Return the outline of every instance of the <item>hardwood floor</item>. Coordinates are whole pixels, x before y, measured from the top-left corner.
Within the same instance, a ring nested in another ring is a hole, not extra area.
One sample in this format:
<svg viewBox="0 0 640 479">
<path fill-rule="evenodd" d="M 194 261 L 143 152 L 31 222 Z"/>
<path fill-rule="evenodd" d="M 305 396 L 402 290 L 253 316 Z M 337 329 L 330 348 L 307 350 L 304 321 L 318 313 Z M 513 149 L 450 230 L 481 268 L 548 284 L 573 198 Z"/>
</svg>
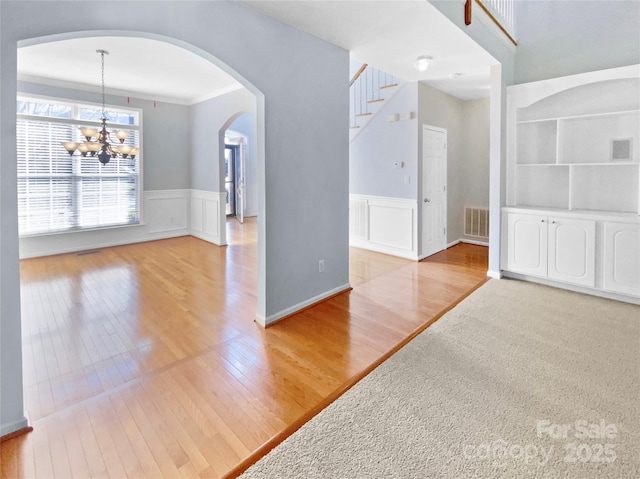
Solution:
<svg viewBox="0 0 640 479">
<path fill-rule="evenodd" d="M 228 223 L 229 247 L 218 247 L 192 237 L 187 237 L 109 248 L 87 254 L 71 254 L 21 261 L 25 402 L 34 431 L 0 444 L 1 477 L 28 477 L 231 477 L 283 439 L 486 279 L 487 251 L 483 246 L 458 245 L 418 263 L 356 249 L 350 253 L 353 289 L 263 330 L 255 323 L 256 275 L 255 222 L 242 227 Z"/>
</svg>

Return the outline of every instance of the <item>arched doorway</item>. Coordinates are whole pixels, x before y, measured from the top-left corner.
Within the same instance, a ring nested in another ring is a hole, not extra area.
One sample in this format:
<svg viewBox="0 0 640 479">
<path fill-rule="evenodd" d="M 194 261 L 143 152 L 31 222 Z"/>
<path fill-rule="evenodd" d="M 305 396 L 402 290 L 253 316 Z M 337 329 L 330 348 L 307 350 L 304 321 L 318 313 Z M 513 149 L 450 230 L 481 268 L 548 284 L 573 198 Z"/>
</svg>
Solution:
<svg viewBox="0 0 640 479">
<path fill-rule="evenodd" d="M 145 38 L 151 38 L 157 41 L 165 41 L 169 43 L 201 56 L 207 60 L 215 63 L 219 66 L 224 67 L 226 71 L 233 73 L 234 77 L 238 78 L 241 82 L 255 97 L 257 115 L 262 129 L 264 126 L 264 119 L 263 106 L 264 102 L 262 94 L 239 74 L 215 59 L 214 57 L 204 51 L 178 40 L 165 37 L 161 38 L 155 35 L 133 32 L 91 32 L 91 36 L 100 35 L 111 35 L 135 38 L 139 36 Z M 72 34 L 56 35 L 18 42 L 18 47 L 21 48 L 42 43 L 57 41 L 58 39 L 81 38 L 88 38 L 87 33 Z M 12 371 L 13 376 L 21 375 L 22 371 L 20 367 L 16 366 L 15 358 L 20 358 L 21 353 L 19 344 L 15 344 L 11 353 L 11 358 L 13 358 Z M 26 424 L 26 420 L 21 420 L 11 424 L 8 428 L 17 429 Z M 258 147 L 257 160 L 264 162 L 264 147 Z M 16 391 L 15 400 L 16 404 L 21 403 L 19 399 L 22 395 L 21 387 Z M 4 394 L 2 399 L 8 402 L 13 402 L 12 396 L 7 398 Z M 13 384 L 21 383 L 21 381 L 11 379 Z M 3 326 L 3 333 L 10 331 Z M 3 362 L 7 355 L 3 354 Z M 259 135 L 260 138 L 264 139 L 264 135 Z M 213 183 L 217 183 L 217 177 Z M 19 338 L 19 326 L 17 329 Z M 3 435 L 5 430 L 3 423 Z M 19 316 L 19 309 L 16 314 Z M 23 407 L 19 404 L 18 408 Z M 18 248 L 15 248 L 16 253 Z"/>
</svg>

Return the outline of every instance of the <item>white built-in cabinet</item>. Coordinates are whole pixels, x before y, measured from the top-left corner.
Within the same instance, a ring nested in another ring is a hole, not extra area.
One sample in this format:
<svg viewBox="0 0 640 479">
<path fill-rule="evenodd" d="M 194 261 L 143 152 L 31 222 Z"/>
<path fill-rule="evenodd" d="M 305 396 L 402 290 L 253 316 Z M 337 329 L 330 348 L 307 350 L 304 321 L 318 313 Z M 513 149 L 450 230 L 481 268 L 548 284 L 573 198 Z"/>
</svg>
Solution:
<svg viewBox="0 0 640 479">
<path fill-rule="evenodd" d="M 507 215 L 508 227 L 508 269 L 513 272 L 547 278 L 569 283 L 593 287 L 595 283 L 595 255 L 596 221 L 532 214 L 514 213 Z"/>
<path fill-rule="evenodd" d="M 625 67 L 513 86 L 508 88 L 507 125 L 507 205 L 503 211 L 503 272 L 546 280 L 558 285 L 576 285 L 599 294 L 605 292 L 624 299 L 628 296 L 640 299 L 640 128 L 640 64 Z"/>
</svg>

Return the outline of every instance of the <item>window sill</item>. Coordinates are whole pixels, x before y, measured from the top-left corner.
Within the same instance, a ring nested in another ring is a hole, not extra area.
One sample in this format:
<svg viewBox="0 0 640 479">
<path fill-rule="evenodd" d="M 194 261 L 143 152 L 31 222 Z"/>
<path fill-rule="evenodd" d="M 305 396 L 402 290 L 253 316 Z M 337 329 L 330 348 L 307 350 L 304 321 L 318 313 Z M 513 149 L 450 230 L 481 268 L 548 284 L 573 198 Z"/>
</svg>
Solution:
<svg viewBox="0 0 640 479">
<path fill-rule="evenodd" d="M 19 239 L 52 236 L 64 235 L 76 233 L 84 233 L 109 230 L 117 229 L 130 228 L 134 228 L 146 225 L 141 221 L 140 221 L 136 223 L 130 223 L 123 225 L 112 225 L 97 227 L 77 229 L 73 229 L 61 231 L 57 231 L 37 233 L 31 233 L 19 235 Z"/>
</svg>

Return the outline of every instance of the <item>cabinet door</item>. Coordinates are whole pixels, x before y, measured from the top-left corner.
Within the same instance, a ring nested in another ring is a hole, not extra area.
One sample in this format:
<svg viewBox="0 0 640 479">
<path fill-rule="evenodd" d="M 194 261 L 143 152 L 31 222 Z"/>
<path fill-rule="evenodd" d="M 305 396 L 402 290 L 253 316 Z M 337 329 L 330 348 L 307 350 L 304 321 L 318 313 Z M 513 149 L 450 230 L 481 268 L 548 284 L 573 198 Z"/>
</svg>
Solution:
<svg viewBox="0 0 640 479">
<path fill-rule="evenodd" d="M 605 222 L 604 227 L 604 289 L 609 291 L 622 293 L 640 297 L 640 225 Z"/>
<path fill-rule="evenodd" d="M 550 217 L 548 228 L 548 277 L 557 280 L 591 287 L 595 286 L 595 221 Z"/>
<path fill-rule="evenodd" d="M 546 216 L 515 213 L 509 213 L 508 218 L 508 269 L 514 272 L 543 277 L 547 275 L 547 230 L 548 226 Z"/>
</svg>

